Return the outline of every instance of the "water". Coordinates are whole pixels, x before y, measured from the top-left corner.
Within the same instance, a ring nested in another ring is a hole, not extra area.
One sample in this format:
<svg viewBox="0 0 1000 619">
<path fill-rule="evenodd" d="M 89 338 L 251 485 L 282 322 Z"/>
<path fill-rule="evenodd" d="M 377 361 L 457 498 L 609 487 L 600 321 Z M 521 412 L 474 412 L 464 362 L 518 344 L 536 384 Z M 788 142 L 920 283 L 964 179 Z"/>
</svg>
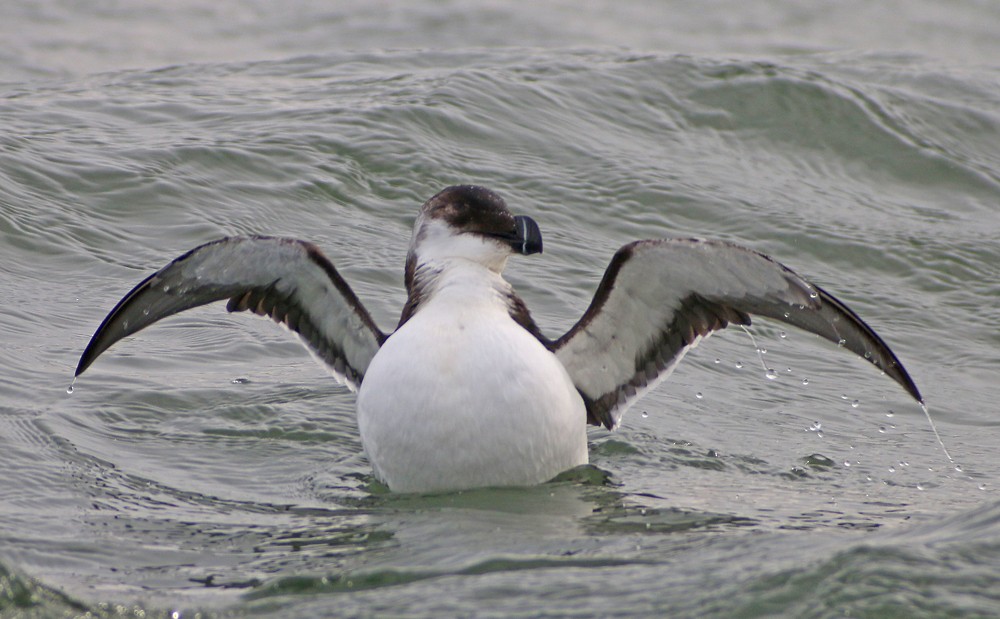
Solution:
<svg viewBox="0 0 1000 619">
<path fill-rule="evenodd" d="M 744 617 L 982 617 L 1000 614 L 996 376 L 1000 366 L 1000 149 L 1000 16 L 988 3 L 848 3 L 820 10 L 787 2 L 753 13 L 734 3 L 707 10 L 647 3 L 435 3 L 406 8 L 370 3 L 334 10 L 321 3 L 267 3 L 82 4 L 7 2 L 0 12 L 6 42 L 0 78 L 0 447 L 0 616 L 393 616 L 524 615 Z M 619 432 L 591 432 L 593 468 L 541 487 L 412 497 L 387 495 L 369 477 L 354 424 L 353 397 L 316 367 L 291 336 L 266 321 L 209 306 L 167 321 L 111 349 L 66 393 L 79 355 L 103 316 L 134 283 L 188 248 L 226 234 L 267 233 L 311 239 L 327 252 L 384 329 L 392 325 L 402 304 L 402 262 L 416 207 L 437 189 L 457 181 L 487 184 L 543 226 L 546 254 L 513 261 L 508 273 L 548 335 L 562 333 L 585 308 L 613 251 L 628 240 L 662 236 L 707 236 L 734 240 L 773 255 L 850 304 L 886 339 L 911 371 L 955 464 L 944 454 L 919 406 L 867 363 L 811 336 L 764 322 L 713 337 L 688 356 L 672 378 L 629 411 Z"/>
</svg>

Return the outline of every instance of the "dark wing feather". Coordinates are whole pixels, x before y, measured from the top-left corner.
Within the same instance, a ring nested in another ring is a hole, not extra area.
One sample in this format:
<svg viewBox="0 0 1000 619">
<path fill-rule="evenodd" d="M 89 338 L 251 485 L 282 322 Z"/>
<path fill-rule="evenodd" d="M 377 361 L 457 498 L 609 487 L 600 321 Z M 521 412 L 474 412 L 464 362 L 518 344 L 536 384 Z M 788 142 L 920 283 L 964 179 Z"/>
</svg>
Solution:
<svg viewBox="0 0 1000 619">
<path fill-rule="evenodd" d="M 232 312 L 246 310 L 269 317 L 293 330 L 334 375 L 355 389 L 360 385 L 368 365 L 386 337 L 378 328 L 357 297 L 329 261 L 316 246 L 299 240 L 256 236 L 224 238 L 198 247 L 181 256 L 143 281 L 121 300 L 100 325 L 80 359 L 76 376 L 86 370 L 98 356 L 116 342 L 168 316 L 216 301 L 228 299 L 227 309 Z"/>
<path fill-rule="evenodd" d="M 637 241 L 624 246 L 614 256 L 588 310 L 573 328 L 551 345 L 586 401 L 589 422 L 611 428 L 618 424 L 625 410 L 636 398 L 670 374 L 685 353 L 703 338 L 732 323 L 750 325 L 751 315 L 761 315 L 810 331 L 838 344 L 873 363 L 903 387 L 912 397 L 922 402 L 921 394 L 897 358 L 880 337 L 843 303 L 763 254 L 727 242 L 687 239 Z"/>
</svg>

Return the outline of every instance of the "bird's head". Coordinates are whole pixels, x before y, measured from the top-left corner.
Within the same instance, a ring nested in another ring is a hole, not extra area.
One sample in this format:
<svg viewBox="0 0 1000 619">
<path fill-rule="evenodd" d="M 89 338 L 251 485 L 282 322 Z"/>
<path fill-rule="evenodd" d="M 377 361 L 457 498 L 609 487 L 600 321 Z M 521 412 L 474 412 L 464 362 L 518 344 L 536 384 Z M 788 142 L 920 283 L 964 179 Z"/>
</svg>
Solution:
<svg viewBox="0 0 1000 619">
<path fill-rule="evenodd" d="M 502 272 L 508 257 L 514 253 L 526 255 L 542 252 L 542 237 L 537 224 L 530 217 L 511 214 L 502 198 L 494 192 L 483 187 L 468 185 L 447 187 L 432 197 L 422 206 L 415 224 L 408 257 L 418 264 L 440 260 L 464 259 L 478 263 L 497 273 Z"/>
</svg>

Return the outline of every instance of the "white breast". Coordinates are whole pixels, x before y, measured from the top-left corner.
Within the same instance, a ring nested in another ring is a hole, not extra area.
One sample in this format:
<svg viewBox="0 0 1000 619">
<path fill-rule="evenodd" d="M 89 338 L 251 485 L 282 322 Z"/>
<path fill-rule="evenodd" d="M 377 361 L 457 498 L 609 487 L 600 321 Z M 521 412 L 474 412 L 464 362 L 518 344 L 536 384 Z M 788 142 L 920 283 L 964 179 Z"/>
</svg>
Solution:
<svg viewBox="0 0 1000 619">
<path fill-rule="evenodd" d="M 369 366 L 358 395 L 358 420 L 362 441 L 376 474 L 396 492 L 424 492 L 488 486 L 530 485 L 546 481 L 564 470 L 587 462 L 586 414 L 582 399 L 558 359 L 536 339 L 511 319 L 496 285 L 499 275 L 484 276 L 481 268 L 469 279 L 454 271 L 437 288 L 428 303 L 386 341 Z"/>
</svg>

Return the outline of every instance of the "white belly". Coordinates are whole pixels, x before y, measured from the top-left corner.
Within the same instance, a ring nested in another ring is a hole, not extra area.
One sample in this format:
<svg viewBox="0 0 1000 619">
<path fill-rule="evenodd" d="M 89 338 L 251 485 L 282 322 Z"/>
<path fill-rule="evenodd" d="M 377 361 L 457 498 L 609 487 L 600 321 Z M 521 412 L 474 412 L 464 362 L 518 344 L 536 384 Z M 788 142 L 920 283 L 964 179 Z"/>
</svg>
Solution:
<svg viewBox="0 0 1000 619">
<path fill-rule="evenodd" d="M 368 368 L 358 395 L 358 420 L 362 442 L 376 474 L 396 492 L 426 492 L 489 486 L 530 485 L 546 481 L 563 471 L 587 462 L 586 415 L 583 401 L 560 362 L 541 343 L 504 314 L 463 310 L 434 312 L 428 308 L 413 317 L 384 343 Z"/>
</svg>

